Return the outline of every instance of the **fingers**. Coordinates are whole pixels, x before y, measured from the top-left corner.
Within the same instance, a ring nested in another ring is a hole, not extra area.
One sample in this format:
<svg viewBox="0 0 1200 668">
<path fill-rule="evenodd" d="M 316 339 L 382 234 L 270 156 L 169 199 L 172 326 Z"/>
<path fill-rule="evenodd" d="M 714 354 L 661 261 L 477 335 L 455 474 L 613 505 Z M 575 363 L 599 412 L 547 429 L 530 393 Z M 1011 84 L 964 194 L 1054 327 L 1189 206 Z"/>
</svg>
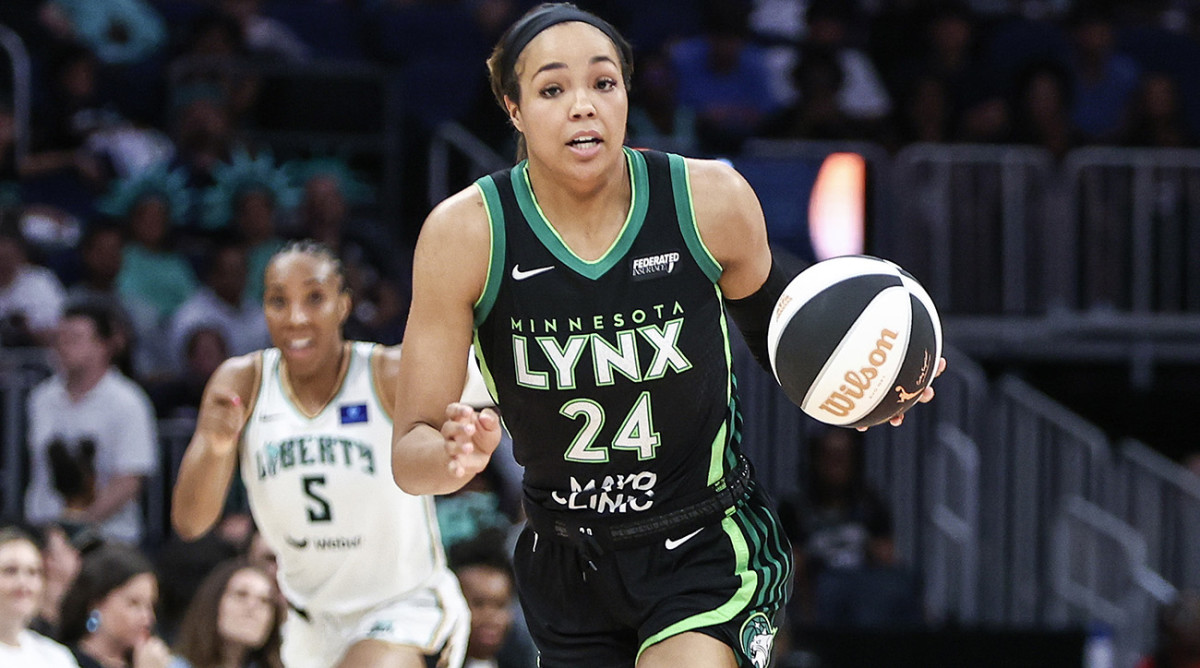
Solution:
<svg viewBox="0 0 1200 668">
<path fill-rule="evenodd" d="M 453 476 L 462 477 L 474 474 L 486 467 L 491 454 L 499 440 L 499 419 L 495 412 L 487 409 L 479 413 L 469 406 L 461 403 L 451 403 L 446 408 L 446 420 L 442 426 L 441 432 L 445 442 L 446 453 L 449 457 L 448 468 Z"/>
</svg>

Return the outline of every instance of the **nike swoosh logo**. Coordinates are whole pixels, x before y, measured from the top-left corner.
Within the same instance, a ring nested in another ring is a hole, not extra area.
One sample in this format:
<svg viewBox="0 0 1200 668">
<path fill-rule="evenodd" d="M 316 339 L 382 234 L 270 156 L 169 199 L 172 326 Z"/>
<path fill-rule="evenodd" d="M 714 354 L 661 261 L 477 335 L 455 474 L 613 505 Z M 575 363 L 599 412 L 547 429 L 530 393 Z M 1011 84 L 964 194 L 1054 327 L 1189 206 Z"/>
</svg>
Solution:
<svg viewBox="0 0 1200 668">
<path fill-rule="evenodd" d="M 300 540 L 295 540 L 289 536 L 285 536 L 285 540 L 288 544 L 297 549 L 303 549 L 307 546 L 308 542 L 307 538 Z"/>
<path fill-rule="evenodd" d="M 553 265 L 542 267 L 530 270 L 520 270 L 519 265 L 514 265 L 511 275 L 514 280 L 520 281 L 549 271 L 556 267 Z"/>
<path fill-rule="evenodd" d="M 674 550 L 698 534 L 705 528 L 701 527 L 693 532 L 678 539 L 665 539 L 664 544 L 667 550 Z"/>
</svg>

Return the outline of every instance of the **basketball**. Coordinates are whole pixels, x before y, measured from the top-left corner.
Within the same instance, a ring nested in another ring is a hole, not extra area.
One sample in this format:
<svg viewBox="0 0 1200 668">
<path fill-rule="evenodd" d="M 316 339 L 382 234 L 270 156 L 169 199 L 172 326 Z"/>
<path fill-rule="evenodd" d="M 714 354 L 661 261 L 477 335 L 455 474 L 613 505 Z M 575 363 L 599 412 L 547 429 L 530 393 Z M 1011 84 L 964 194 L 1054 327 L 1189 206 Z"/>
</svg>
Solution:
<svg viewBox="0 0 1200 668">
<path fill-rule="evenodd" d="M 915 403 L 934 377 L 942 349 L 941 323 L 932 300 L 916 279 L 891 261 L 864 255 L 834 257 L 814 264 L 793 278 L 778 299 L 768 327 L 768 350 L 775 377 L 789 399 L 814 419 L 827 424 L 849 427 L 864 427 L 883 423 Z"/>
</svg>

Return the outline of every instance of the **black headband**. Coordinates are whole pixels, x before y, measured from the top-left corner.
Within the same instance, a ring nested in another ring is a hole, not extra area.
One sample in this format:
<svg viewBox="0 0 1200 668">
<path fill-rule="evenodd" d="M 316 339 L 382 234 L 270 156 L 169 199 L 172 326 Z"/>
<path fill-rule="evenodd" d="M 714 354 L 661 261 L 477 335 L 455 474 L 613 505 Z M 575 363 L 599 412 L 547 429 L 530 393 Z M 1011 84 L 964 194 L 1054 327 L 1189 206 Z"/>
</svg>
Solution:
<svg viewBox="0 0 1200 668">
<path fill-rule="evenodd" d="M 623 61 L 622 68 L 631 61 L 632 56 L 626 43 L 613 26 L 599 17 L 568 4 L 555 4 L 540 8 L 527 15 L 511 26 L 502 39 L 503 45 L 503 55 L 501 63 L 504 72 L 514 71 L 517 58 L 532 39 L 551 26 L 566 22 L 582 22 L 593 26 L 605 33 L 617 48 Z"/>
</svg>

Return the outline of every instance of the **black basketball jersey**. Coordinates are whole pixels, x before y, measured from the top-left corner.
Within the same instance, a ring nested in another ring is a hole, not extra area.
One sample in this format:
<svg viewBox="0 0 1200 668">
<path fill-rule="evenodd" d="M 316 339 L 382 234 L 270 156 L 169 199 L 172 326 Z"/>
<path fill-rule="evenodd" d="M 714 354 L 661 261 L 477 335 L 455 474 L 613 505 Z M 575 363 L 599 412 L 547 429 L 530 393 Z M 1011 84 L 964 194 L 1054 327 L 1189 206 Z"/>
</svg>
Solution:
<svg viewBox="0 0 1200 668">
<path fill-rule="evenodd" d="M 525 468 L 524 486 L 530 499 L 551 510 L 574 511 L 595 516 L 634 519 L 641 513 L 668 510 L 720 479 L 738 464 L 739 421 L 727 325 L 717 282 L 722 269 L 702 244 L 694 221 L 687 172 L 683 157 L 663 153 L 625 149 L 632 186 L 632 206 L 619 236 L 604 256 L 592 262 L 579 258 L 565 244 L 542 214 L 529 182 L 526 162 L 478 180 L 491 224 L 491 258 L 485 291 L 475 309 L 475 343 L 480 365 L 513 440 L 515 457 Z"/>
</svg>

